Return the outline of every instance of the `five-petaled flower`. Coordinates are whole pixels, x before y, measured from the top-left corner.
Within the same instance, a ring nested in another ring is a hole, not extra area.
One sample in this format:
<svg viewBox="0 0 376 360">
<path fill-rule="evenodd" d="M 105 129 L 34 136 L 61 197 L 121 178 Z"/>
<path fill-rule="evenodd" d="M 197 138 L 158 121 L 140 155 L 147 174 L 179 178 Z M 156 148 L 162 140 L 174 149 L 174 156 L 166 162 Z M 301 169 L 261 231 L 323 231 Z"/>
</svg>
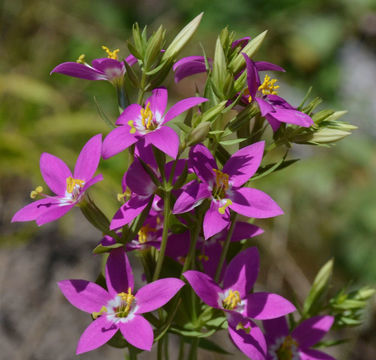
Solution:
<svg viewBox="0 0 376 360">
<path fill-rule="evenodd" d="M 218 169 L 215 159 L 207 148 L 200 143 L 191 149 L 189 159 L 191 168 L 192 168 L 201 182 L 194 180 L 185 185 L 182 193 L 177 200 L 173 209 L 173 213 L 177 214 L 187 212 L 201 204 L 204 199 L 210 199 L 210 206 L 205 215 L 203 223 L 203 229 L 205 240 L 224 229 L 230 222 L 230 209 L 237 213 L 248 217 L 259 218 L 268 218 L 283 214 L 283 212 L 277 204 L 266 194 L 259 190 L 242 186 L 255 174 L 261 162 L 264 149 L 264 142 L 261 141 L 238 150 L 225 164 L 222 171 Z"/>
<path fill-rule="evenodd" d="M 58 65 L 52 70 L 50 74 L 55 73 L 59 73 L 78 78 L 89 80 L 106 80 L 111 82 L 115 85 L 122 81 L 123 78 L 126 71 L 123 61 L 118 61 L 118 55 L 119 49 L 111 51 L 105 46 L 101 46 L 106 52 L 108 56 L 107 58 L 100 58 L 92 60 L 92 66 L 85 62 L 85 55 L 80 55 L 76 62 L 65 62 Z M 138 60 L 132 55 L 130 55 L 124 60 L 131 66 L 135 64 Z"/>
<path fill-rule="evenodd" d="M 334 317 L 327 315 L 322 316 L 316 316 L 303 321 L 290 333 L 286 318 L 282 317 L 270 320 L 263 321 L 268 350 L 267 360 L 335 360 L 332 356 L 315 349 L 310 348 L 318 343 L 326 334 L 330 329 L 334 321 Z"/>
<path fill-rule="evenodd" d="M 12 222 L 36 221 L 39 226 L 57 219 L 61 217 L 82 200 L 86 190 L 97 182 L 104 178 L 101 174 L 94 176 L 100 160 L 102 143 L 101 135 L 99 134 L 90 139 L 85 145 L 80 153 L 76 163 L 73 176 L 67 165 L 60 159 L 48 153 L 42 153 L 40 160 L 40 167 L 41 173 L 45 182 L 57 196 L 50 196 L 43 193 L 43 188 L 39 185 L 31 194 L 31 198 L 42 197 L 42 198 L 26 206 L 17 212 L 12 218 Z"/>
<path fill-rule="evenodd" d="M 167 103 L 168 96 L 166 88 L 157 88 L 152 91 L 152 95 L 146 100 L 144 108 L 138 104 L 132 104 L 123 111 L 115 124 L 120 126 L 111 131 L 104 140 L 103 145 L 103 158 L 107 159 L 113 156 L 127 148 L 141 139 L 145 139 L 145 146 L 151 144 L 160 150 L 173 158 L 177 157 L 179 146 L 179 137 L 173 129 L 164 125 L 168 122 L 187 110 L 208 100 L 206 98 L 198 97 L 193 97 L 182 100 L 171 107 L 169 111 L 164 115 Z"/>
<path fill-rule="evenodd" d="M 225 312 L 228 322 L 228 329 L 230 336 L 236 345 L 242 352 L 253 360 L 264 360 L 267 352 L 266 342 L 262 332 L 259 328 L 251 319 L 262 320 L 271 319 L 283 316 L 294 311 L 295 307 L 287 300 L 276 294 L 262 292 L 250 293 L 258 276 L 259 266 L 259 254 L 256 248 L 252 247 L 245 250 L 235 256 L 229 264 L 225 272 L 223 282 L 223 287 L 221 287 L 209 276 L 201 272 L 192 270 L 188 271 L 183 274 L 195 292 L 202 301 L 213 308 L 220 309 Z"/>
<path fill-rule="evenodd" d="M 141 315 L 155 310 L 165 305 L 184 285 L 183 281 L 173 278 L 166 278 L 155 281 L 144 286 L 135 293 L 133 273 L 126 254 L 124 250 L 120 248 L 111 251 L 106 264 L 106 290 L 95 283 L 83 280 L 65 280 L 58 283 L 63 294 L 71 304 L 81 310 L 91 314 L 94 320 L 85 330 L 79 340 L 76 353 L 79 354 L 93 350 L 108 342 L 115 334 L 119 330 L 127 342 L 140 349 L 150 351 L 153 343 L 154 336 L 151 324 Z"/>
</svg>

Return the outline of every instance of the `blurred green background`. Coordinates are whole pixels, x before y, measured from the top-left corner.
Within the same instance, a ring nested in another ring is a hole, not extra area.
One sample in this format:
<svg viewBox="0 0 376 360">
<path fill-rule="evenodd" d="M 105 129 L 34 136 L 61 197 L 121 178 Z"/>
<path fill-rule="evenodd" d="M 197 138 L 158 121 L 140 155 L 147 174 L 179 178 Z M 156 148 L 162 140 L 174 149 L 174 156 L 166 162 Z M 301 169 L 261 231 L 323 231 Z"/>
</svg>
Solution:
<svg viewBox="0 0 376 360">
<path fill-rule="evenodd" d="M 94 278 L 98 268 L 92 265 L 90 251 L 99 240 L 99 235 L 83 225 L 83 218 L 77 209 L 58 222 L 39 229 L 33 224 L 9 224 L 15 211 L 29 202 L 29 192 L 42 182 L 38 165 L 41 152 L 48 152 L 58 156 L 73 166 L 78 153 L 89 137 L 99 132 L 106 134 L 109 130 L 98 114 L 94 97 L 109 117 L 115 120 L 118 114 L 115 91 L 109 83 L 86 81 L 49 73 L 58 63 L 75 60 L 83 52 L 88 60 L 104 56 L 101 45 L 119 49 L 122 56 L 128 55 L 126 44 L 132 24 L 148 25 L 151 31 L 163 23 L 171 39 L 185 23 L 201 12 L 205 12 L 199 31 L 183 55 L 200 55 L 199 39 L 211 56 L 217 34 L 226 24 L 240 36 L 254 36 L 266 29 L 270 31 L 256 59 L 274 62 L 286 68 L 288 72 L 280 76 L 281 94 L 297 106 L 308 88 L 313 85 L 313 95 L 323 97 L 325 107 L 350 110 L 345 119 L 359 127 L 355 134 L 330 148 L 295 146 L 293 155 L 304 159 L 287 170 L 274 174 L 257 184 L 278 201 L 287 215 L 272 221 L 262 222 L 267 229 L 263 237 L 255 241 L 264 254 L 262 266 L 263 287 L 286 294 L 293 288 L 298 299 L 304 298 L 315 273 L 332 256 L 336 258 L 334 292 L 344 285 L 352 286 L 376 283 L 376 83 L 376 2 L 372 0 L 231 0 L 204 1 L 160 0 L 121 1 L 117 0 L 5 0 L 0 3 L 0 260 L 0 312 L 1 316 L 0 343 L 15 359 L 49 359 L 55 345 L 46 346 L 42 329 L 38 338 L 30 337 L 14 316 L 10 300 L 18 296 L 23 282 L 16 281 L 11 270 L 25 277 L 26 287 L 37 275 L 43 277 L 31 290 L 34 298 L 23 304 L 39 314 L 48 302 L 46 289 L 52 280 L 62 280 L 67 271 L 57 272 L 56 263 L 78 268 L 84 276 Z M 351 334 L 351 342 L 332 352 L 340 359 L 376 360 L 376 339 L 375 302 L 367 309 L 365 325 Z M 120 155 L 101 163 L 100 170 L 106 178 L 95 190 L 94 195 L 110 217 L 117 208 L 116 193 L 120 192 L 120 181 L 127 159 Z M 199 75 L 175 85 L 171 76 L 165 85 L 171 86 L 178 99 L 193 94 L 195 82 L 203 81 Z M 75 340 L 68 340 L 58 353 L 61 359 L 72 358 Z M 40 329 L 45 328 L 34 318 L 25 323 Z M 18 262 L 32 267 L 15 271 L 12 266 Z M 82 270 L 80 260 L 88 262 L 90 270 Z M 58 305 L 63 303 L 56 294 Z"/>
</svg>

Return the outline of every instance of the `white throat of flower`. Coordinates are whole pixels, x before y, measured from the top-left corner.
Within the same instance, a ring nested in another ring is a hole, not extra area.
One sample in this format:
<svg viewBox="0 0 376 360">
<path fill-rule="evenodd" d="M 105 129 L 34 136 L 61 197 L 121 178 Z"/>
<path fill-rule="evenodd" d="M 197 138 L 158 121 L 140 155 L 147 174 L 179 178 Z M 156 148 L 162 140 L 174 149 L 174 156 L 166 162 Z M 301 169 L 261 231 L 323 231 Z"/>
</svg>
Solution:
<svg viewBox="0 0 376 360">
<path fill-rule="evenodd" d="M 241 313 L 244 311 L 245 306 L 245 302 L 240 297 L 240 295 L 238 291 L 230 289 L 228 289 L 224 292 L 219 294 L 218 303 L 221 308 L 225 310 L 230 310 L 235 311 Z"/>
<path fill-rule="evenodd" d="M 85 184 L 85 180 L 77 179 L 70 177 L 69 176 L 66 180 L 67 185 L 65 193 L 65 196 L 60 200 L 60 204 L 63 205 L 67 205 L 78 202 L 82 196 L 83 195 L 83 191 L 82 190 Z"/>
<path fill-rule="evenodd" d="M 298 350 L 298 345 L 297 341 L 293 339 L 290 335 L 278 338 L 273 345 L 269 346 L 269 354 L 272 360 L 301 360 Z"/>
</svg>

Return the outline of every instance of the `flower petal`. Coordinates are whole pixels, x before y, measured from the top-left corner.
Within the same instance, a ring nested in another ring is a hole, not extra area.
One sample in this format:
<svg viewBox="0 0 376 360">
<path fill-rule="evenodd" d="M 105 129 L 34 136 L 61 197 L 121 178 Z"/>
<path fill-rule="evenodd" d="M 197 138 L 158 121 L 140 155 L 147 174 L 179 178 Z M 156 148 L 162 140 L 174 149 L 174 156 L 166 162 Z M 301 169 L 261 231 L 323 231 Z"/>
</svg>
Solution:
<svg viewBox="0 0 376 360">
<path fill-rule="evenodd" d="M 108 291 L 112 296 L 116 295 L 122 292 L 128 292 L 129 286 L 133 292 L 134 285 L 134 281 L 132 269 L 129 262 L 128 258 L 125 252 L 124 248 L 118 248 L 111 251 L 106 263 L 105 274 L 106 272 L 106 283 Z"/>
<path fill-rule="evenodd" d="M 102 151 L 102 155 L 105 160 L 119 153 L 135 143 L 139 139 L 135 135 L 130 133 L 131 128 L 128 124 L 114 129 L 107 135 L 103 142 Z"/>
<path fill-rule="evenodd" d="M 11 222 L 18 222 L 33 221 L 43 213 L 49 210 L 50 206 L 55 207 L 58 205 L 58 198 L 52 197 L 50 198 L 46 198 L 35 201 L 27 205 L 19 210 L 12 218 Z"/>
<path fill-rule="evenodd" d="M 141 197 L 136 195 L 130 198 L 130 200 L 120 207 L 120 208 L 115 214 L 111 222 L 110 226 L 110 230 L 118 229 L 127 224 L 128 224 L 138 216 L 145 208 L 148 204 L 151 198 L 149 197 Z"/>
<path fill-rule="evenodd" d="M 262 332 L 256 324 L 240 315 L 236 314 L 232 314 L 228 322 L 229 326 L 228 327 L 229 334 L 231 338 L 237 347 L 248 357 L 253 360 L 265 360 L 266 356 L 267 349 L 266 342 L 264 336 Z M 240 323 L 250 331 L 248 335 L 244 329 L 236 329 Z"/>
<path fill-rule="evenodd" d="M 191 108 L 204 102 L 208 101 L 208 99 L 200 97 L 192 97 L 180 101 L 171 107 L 164 117 L 163 123 L 165 123 L 173 119 L 185 111 Z"/>
<path fill-rule="evenodd" d="M 139 117 L 141 113 L 142 107 L 138 104 L 131 104 L 123 110 L 123 111 L 119 117 L 116 122 L 116 125 L 127 125 L 129 121 L 133 121 Z"/>
<path fill-rule="evenodd" d="M 239 189 L 232 189 L 232 195 L 231 197 L 232 203 L 229 207 L 234 211 L 240 214 L 248 217 L 259 218 L 267 218 L 277 216 L 283 214 L 282 210 L 275 201 L 270 198 L 267 194 L 259 190 L 251 188 L 241 188 Z"/>
<path fill-rule="evenodd" d="M 95 283 L 84 280 L 73 279 L 69 280 L 65 280 L 58 282 L 58 285 L 63 294 L 70 303 L 77 308 L 88 313 L 99 312 L 102 307 L 107 304 L 107 302 L 111 300 L 111 297 L 107 291 L 103 288 Z"/>
<path fill-rule="evenodd" d="M 281 122 L 297 125 L 303 127 L 309 127 L 314 124 L 313 121 L 310 116 L 304 113 L 297 110 L 287 109 L 283 109 L 274 107 L 274 111 L 269 114 L 270 115 L 275 119 Z"/>
<path fill-rule="evenodd" d="M 204 302 L 208 305 L 214 308 L 219 308 L 218 300 L 219 298 L 218 293 L 222 292 L 221 288 L 216 284 L 212 278 L 205 274 L 198 271 L 191 270 L 186 272 L 182 274 L 187 280 L 197 295 Z"/>
<path fill-rule="evenodd" d="M 118 330 L 118 326 L 113 323 L 109 322 L 105 316 L 101 316 L 92 322 L 85 330 L 81 336 L 78 343 L 76 351 L 77 355 L 96 349 L 108 342 L 115 334 Z"/>
<path fill-rule="evenodd" d="M 85 145 L 81 151 L 76 162 L 74 173 L 74 178 L 83 180 L 86 182 L 90 180 L 94 175 L 98 167 L 101 156 L 102 139 L 102 135 L 98 134 L 90 139 Z"/>
<path fill-rule="evenodd" d="M 139 315 L 135 315 L 132 319 L 124 323 L 119 323 L 120 330 L 125 339 L 133 346 L 143 350 L 150 351 L 152 347 L 154 338 L 153 330 L 149 322 Z"/>
<path fill-rule="evenodd" d="M 250 97 L 251 101 L 255 99 L 258 88 L 260 84 L 258 73 L 254 62 L 250 59 L 246 53 L 242 53 L 246 63 L 247 75 L 247 84 Z"/>
<path fill-rule="evenodd" d="M 276 294 L 260 292 L 258 293 L 252 293 L 247 296 L 247 300 L 246 313 L 248 317 L 253 318 L 259 320 L 266 320 L 275 318 L 280 317 L 295 311 L 296 309 L 294 305 L 284 298 Z"/>
<path fill-rule="evenodd" d="M 264 326 L 265 334 L 266 338 L 269 345 L 273 345 L 276 341 L 278 339 L 287 336 L 289 333 L 289 329 L 287 321 L 285 316 L 284 316 L 273 319 L 263 321 L 263 328 Z"/>
<path fill-rule="evenodd" d="M 173 69 L 175 73 L 175 83 L 179 82 L 183 79 L 194 74 L 206 72 L 206 68 L 205 61 L 204 57 L 200 56 L 189 56 L 191 57 L 184 58 L 175 63 Z"/>
<path fill-rule="evenodd" d="M 251 247 L 241 252 L 232 259 L 227 268 L 226 272 L 224 276 L 223 289 L 230 289 L 239 291 L 240 298 L 244 298 L 250 291 L 253 287 L 258 275 L 260 263 L 259 258 L 259 253 L 256 247 Z"/>
<path fill-rule="evenodd" d="M 156 191 L 156 186 L 151 179 L 149 175 L 145 170 L 140 161 L 137 158 L 130 166 L 126 173 L 125 180 L 126 183 L 132 191 L 138 195 L 145 196 L 150 196 Z"/>
<path fill-rule="evenodd" d="M 330 329 L 333 324 L 334 320 L 333 316 L 315 316 L 304 321 L 298 326 L 294 330 L 291 335 L 296 339 L 298 343 L 300 348 L 307 348 L 312 346 L 319 342 L 325 335 Z"/>
<path fill-rule="evenodd" d="M 300 359 L 303 360 L 336 360 L 335 358 L 327 354 L 317 350 L 311 349 L 304 349 L 304 351 L 299 351 Z"/>
<path fill-rule="evenodd" d="M 225 209 L 225 214 L 220 214 L 219 209 L 222 205 L 220 201 L 212 200 L 210 206 L 210 208 L 206 211 L 203 222 L 203 228 L 204 236 L 205 240 L 216 234 L 224 229 L 229 224 L 230 220 L 230 212 L 228 208 Z"/>
<path fill-rule="evenodd" d="M 131 66 L 132 66 L 138 62 L 137 58 L 131 54 L 129 56 L 125 58 L 125 61 Z"/>
<path fill-rule="evenodd" d="M 217 169 L 217 165 L 215 160 L 213 156 L 210 152 L 203 144 L 198 144 L 191 149 L 189 155 L 189 165 L 194 171 L 200 180 L 211 185 L 215 182 L 215 174 L 213 169 Z"/>
<path fill-rule="evenodd" d="M 152 95 L 145 101 L 145 107 L 149 102 L 150 104 L 150 109 L 154 115 L 158 118 L 162 118 L 163 115 L 165 111 L 167 104 L 168 96 L 167 91 L 165 88 L 161 87 L 162 88 L 157 88 L 152 91 Z M 160 114 L 156 116 L 156 113 Z"/>
<path fill-rule="evenodd" d="M 46 223 L 54 221 L 65 215 L 68 212 L 76 205 L 74 204 L 70 205 L 60 206 L 55 206 L 51 207 L 47 210 L 42 213 L 36 218 L 36 222 L 38 226 L 40 226 Z"/>
<path fill-rule="evenodd" d="M 178 153 L 179 145 L 179 137 L 175 131 L 171 128 L 167 126 L 163 126 L 159 128 L 146 134 L 145 135 L 145 145 L 152 144 L 160 150 L 165 153 L 172 158 L 176 159 Z"/>
<path fill-rule="evenodd" d="M 107 80 L 107 77 L 101 72 L 95 69 L 90 66 L 79 63 L 73 62 L 64 62 L 64 63 L 57 65 L 49 74 L 55 73 L 59 73 L 70 76 L 83 79 L 90 80 Z"/>
<path fill-rule="evenodd" d="M 211 195 L 207 188 L 207 184 L 201 184 L 194 180 L 184 185 L 182 189 L 183 191 L 175 202 L 174 207 L 172 213 L 175 214 L 185 213 L 191 211 L 195 207 L 201 203 L 203 199 L 210 197 Z"/>
<path fill-rule="evenodd" d="M 105 58 L 101 58 L 97 59 L 92 60 L 92 66 L 97 70 L 103 73 L 109 81 L 110 81 L 117 78 L 121 78 L 124 76 L 125 72 L 125 67 L 123 63 L 115 59 Z"/>
<path fill-rule="evenodd" d="M 172 278 L 164 278 L 148 284 L 143 287 L 139 289 L 135 296 L 138 308 L 137 309 L 136 314 L 141 314 L 153 311 L 163 306 L 179 291 L 182 286 L 184 286 L 184 282 L 178 279 Z"/>
<path fill-rule="evenodd" d="M 263 61 L 256 61 L 254 63 L 257 70 L 258 71 L 276 71 L 285 72 L 286 70 L 279 66 L 275 64 L 269 62 Z"/>
<path fill-rule="evenodd" d="M 238 187 L 242 186 L 245 183 L 255 174 L 261 162 L 264 150 L 265 142 L 261 141 L 245 147 L 241 149 L 234 153 L 226 163 L 223 168 L 223 172 L 229 175 L 229 180 L 233 186 Z"/>
<path fill-rule="evenodd" d="M 255 99 L 259 106 L 260 110 L 262 116 L 265 116 L 270 113 L 274 111 L 274 110 L 273 106 L 262 98 L 256 97 Z"/>
<path fill-rule="evenodd" d="M 103 180 L 103 176 L 102 174 L 98 174 L 87 182 L 85 184 L 82 190 L 84 192 L 89 188 L 98 182 Z"/>
<path fill-rule="evenodd" d="M 232 242 L 237 242 L 245 239 L 249 239 L 262 234 L 263 233 L 264 233 L 263 229 L 253 224 L 248 223 L 246 222 L 238 221 L 235 225 L 233 233 L 231 239 Z M 221 240 L 225 240 L 228 231 L 224 231 L 222 236 L 217 239 Z"/>
<path fill-rule="evenodd" d="M 53 192 L 57 195 L 65 195 L 67 184 L 66 182 L 67 178 L 72 176 L 71 172 L 67 165 L 62 160 L 55 156 L 47 153 L 42 153 L 40 160 L 40 168 L 42 176 L 45 182 Z"/>
</svg>

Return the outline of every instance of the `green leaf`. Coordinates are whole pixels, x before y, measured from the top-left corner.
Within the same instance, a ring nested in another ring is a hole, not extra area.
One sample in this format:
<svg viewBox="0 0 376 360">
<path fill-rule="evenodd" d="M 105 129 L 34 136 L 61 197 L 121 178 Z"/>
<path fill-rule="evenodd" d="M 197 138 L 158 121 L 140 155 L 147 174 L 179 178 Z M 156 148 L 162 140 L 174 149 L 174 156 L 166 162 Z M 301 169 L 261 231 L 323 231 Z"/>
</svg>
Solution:
<svg viewBox="0 0 376 360">
<path fill-rule="evenodd" d="M 170 328 L 170 332 L 181 335 L 186 337 L 190 337 L 203 338 L 208 337 L 212 335 L 216 332 L 216 329 L 213 329 L 205 333 L 200 331 L 194 330 L 184 330 L 176 328 Z"/>
<path fill-rule="evenodd" d="M 250 179 L 252 181 L 257 180 L 271 173 L 276 171 L 281 170 L 299 161 L 299 159 L 293 159 L 285 161 L 284 160 L 285 157 L 280 160 L 280 161 L 273 164 L 269 164 L 263 167 L 259 168 L 259 169 L 255 176 Z"/>
<path fill-rule="evenodd" d="M 228 146 L 240 143 L 241 142 L 247 140 L 247 138 L 236 138 L 238 139 L 224 140 L 223 140 L 219 142 L 221 145 Z"/>
<path fill-rule="evenodd" d="M 201 338 L 199 341 L 199 345 L 198 346 L 203 349 L 221 354 L 227 355 L 231 355 L 232 354 L 228 352 L 218 345 L 212 341 L 209 340 L 205 338 Z"/>
<path fill-rule="evenodd" d="M 121 243 L 117 243 L 112 245 L 106 246 L 104 246 L 100 244 L 95 247 L 92 252 L 94 254 L 102 254 L 108 252 L 110 252 L 112 248 L 113 249 L 119 248 L 124 246 L 125 245 Z"/>
</svg>

